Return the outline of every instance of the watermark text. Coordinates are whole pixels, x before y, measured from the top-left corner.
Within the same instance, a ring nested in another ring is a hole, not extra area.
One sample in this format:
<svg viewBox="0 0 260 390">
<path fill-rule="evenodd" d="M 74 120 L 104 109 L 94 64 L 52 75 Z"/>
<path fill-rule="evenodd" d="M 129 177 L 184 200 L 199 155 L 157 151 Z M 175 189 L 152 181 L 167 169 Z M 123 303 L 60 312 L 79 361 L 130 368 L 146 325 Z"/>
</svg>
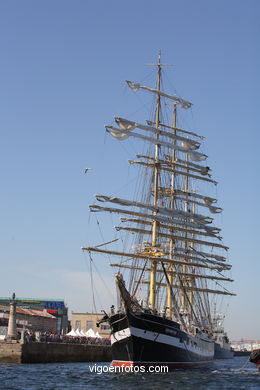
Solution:
<svg viewBox="0 0 260 390">
<path fill-rule="evenodd" d="M 124 363 L 119 366 L 107 365 L 98 365 L 96 364 L 89 366 L 89 370 L 91 373 L 95 373 L 99 375 L 103 374 L 104 373 L 142 373 L 146 372 L 155 373 L 168 373 L 169 366 L 157 365 L 125 365 Z"/>
</svg>

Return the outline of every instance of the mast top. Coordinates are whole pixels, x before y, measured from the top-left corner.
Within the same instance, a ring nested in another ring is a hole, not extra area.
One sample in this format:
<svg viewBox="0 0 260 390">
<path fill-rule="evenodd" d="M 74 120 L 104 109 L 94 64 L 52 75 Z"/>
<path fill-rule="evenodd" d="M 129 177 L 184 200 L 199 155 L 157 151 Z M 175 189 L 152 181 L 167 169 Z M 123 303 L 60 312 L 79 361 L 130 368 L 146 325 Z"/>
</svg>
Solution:
<svg viewBox="0 0 260 390">
<path fill-rule="evenodd" d="M 161 61 L 161 50 L 159 50 L 158 55 L 158 62 L 156 63 L 146 64 L 144 65 L 151 66 L 155 66 L 159 67 L 164 66 L 174 66 L 174 64 L 162 64 Z"/>
</svg>

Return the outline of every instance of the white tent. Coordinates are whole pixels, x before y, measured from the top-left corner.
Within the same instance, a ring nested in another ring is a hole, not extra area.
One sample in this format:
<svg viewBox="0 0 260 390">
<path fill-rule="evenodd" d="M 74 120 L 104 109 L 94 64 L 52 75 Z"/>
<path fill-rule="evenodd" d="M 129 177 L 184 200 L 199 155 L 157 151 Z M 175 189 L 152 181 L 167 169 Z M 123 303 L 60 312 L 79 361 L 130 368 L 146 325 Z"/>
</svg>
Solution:
<svg viewBox="0 0 260 390">
<path fill-rule="evenodd" d="M 89 337 L 96 337 L 96 335 L 92 328 L 88 329 L 88 331 L 86 332 L 86 336 Z"/>
<path fill-rule="evenodd" d="M 81 337 L 82 337 L 81 333 L 79 329 L 76 329 L 75 334 L 76 332 L 76 336 Z"/>
<path fill-rule="evenodd" d="M 72 336 L 78 336 L 74 329 L 73 329 L 68 333 L 65 335 Z"/>
<path fill-rule="evenodd" d="M 87 336 L 86 335 L 82 329 L 80 332 L 80 335 L 83 337 Z"/>
<path fill-rule="evenodd" d="M 98 330 L 95 334 L 95 337 L 100 338 L 102 338 L 98 332 Z"/>
</svg>

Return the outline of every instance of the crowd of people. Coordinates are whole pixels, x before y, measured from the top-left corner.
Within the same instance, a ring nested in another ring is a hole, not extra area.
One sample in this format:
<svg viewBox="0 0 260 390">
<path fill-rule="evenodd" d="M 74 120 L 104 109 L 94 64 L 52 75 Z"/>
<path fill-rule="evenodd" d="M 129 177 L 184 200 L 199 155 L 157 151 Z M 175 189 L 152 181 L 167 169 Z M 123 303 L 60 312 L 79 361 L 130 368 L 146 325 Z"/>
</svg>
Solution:
<svg viewBox="0 0 260 390">
<path fill-rule="evenodd" d="M 110 345 L 110 340 L 109 338 L 87 337 L 81 337 L 58 334 L 47 332 L 40 333 L 40 332 L 25 331 L 23 337 L 22 334 L 18 332 L 18 338 L 23 338 L 25 343 L 34 342 L 43 342 L 64 343 L 83 344 L 104 345 Z"/>
</svg>

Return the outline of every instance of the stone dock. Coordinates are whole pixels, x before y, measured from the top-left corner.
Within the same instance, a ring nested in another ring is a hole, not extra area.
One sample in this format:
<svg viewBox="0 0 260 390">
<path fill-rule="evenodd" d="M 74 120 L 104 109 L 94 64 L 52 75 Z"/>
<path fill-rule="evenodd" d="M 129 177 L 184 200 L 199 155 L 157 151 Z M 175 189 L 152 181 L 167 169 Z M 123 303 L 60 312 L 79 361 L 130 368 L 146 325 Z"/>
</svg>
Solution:
<svg viewBox="0 0 260 390">
<path fill-rule="evenodd" d="M 0 363 L 49 363 L 72 362 L 107 362 L 111 361 L 111 345 L 106 345 L 77 344 L 69 343 L 39 342 L 31 342 L 23 344 L 16 341 L 5 342 L 5 341 L 0 343 Z"/>
</svg>

